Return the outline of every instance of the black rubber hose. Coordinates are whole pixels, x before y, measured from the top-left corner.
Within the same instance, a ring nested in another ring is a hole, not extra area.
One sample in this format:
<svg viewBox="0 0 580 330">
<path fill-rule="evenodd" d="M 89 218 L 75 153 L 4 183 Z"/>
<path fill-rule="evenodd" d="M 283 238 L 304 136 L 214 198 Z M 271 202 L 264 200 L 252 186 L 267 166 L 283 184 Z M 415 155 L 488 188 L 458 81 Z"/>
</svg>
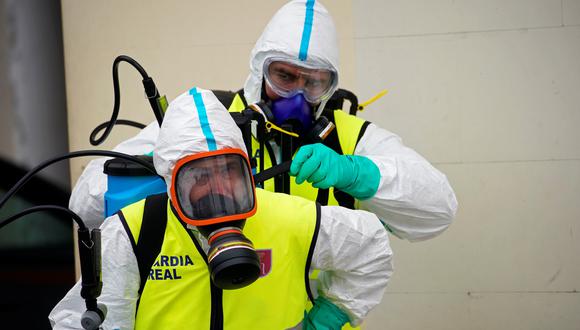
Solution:
<svg viewBox="0 0 580 330">
<path fill-rule="evenodd" d="M 89 142 L 94 146 L 100 145 L 109 135 L 114 125 L 122 121 L 117 119 L 119 114 L 120 100 L 120 94 L 118 74 L 118 66 L 120 62 L 126 62 L 132 65 L 142 76 L 144 83 L 149 81 L 149 85 L 152 85 L 155 90 L 155 94 L 157 94 L 156 87 L 155 89 L 151 78 L 148 75 L 144 69 L 140 64 L 130 57 L 125 55 L 120 55 L 113 61 L 113 76 L 114 98 L 114 103 L 113 110 L 110 121 L 109 121 L 98 126 L 94 129 L 90 135 Z M 160 114 L 158 109 L 154 108 L 154 112 L 158 122 L 162 119 L 162 114 Z M 101 136 L 97 138 L 97 135 L 102 129 L 103 124 L 106 127 Z M 147 97 L 150 99 L 151 97 L 148 93 Z M 125 123 L 130 121 L 123 120 Z"/>
<path fill-rule="evenodd" d="M 21 217 L 22 217 L 31 213 L 42 211 L 56 211 L 66 213 L 71 216 L 72 219 L 78 224 L 81 229 L 88 230 L 81 218 L 76 213 L 69 209 L 64 207 L 53 205 L 41 205 L 39 206 L 31 207 L 14 215 L 13 215 L 8 218 L 4 220 L 0 221 L 0 229 Z"/>
<path fill-rule="evenodd" d="M 97 141 L 96 135 L 102 130 L 106 128 L 110 125 L 111 121 L 107 121 L 102 123 L 93 129 L 93 130 L 90 135 L 90 140 L 92 145 L 97 145 L 92 143 Z M 129 120 L 119 119 L 115 121 L 115 125 L 123 125 L 135 127 L 141 129 L 145 128 L 146 126 L 144 124 Z"/>
<path fill-rule="evenodd" d="M 154 174 L 157 175 L 154 167 L 149 163 L 134 156 L 112 151 L 98 150 L 86 150 L 80 151 L 73 152 L 47 160 L 29 171 L 5 194 L 0 202 L 0 209 L 4 206 L 8 199 L 12 196 L 27 182 L 31 179 L 33 175 L 52 164 L 62 160 L 73 158 L 89 156 L 99 156 L 116 157 L 121 158 L 138 163 L 148 169 Z"/>
</svg>

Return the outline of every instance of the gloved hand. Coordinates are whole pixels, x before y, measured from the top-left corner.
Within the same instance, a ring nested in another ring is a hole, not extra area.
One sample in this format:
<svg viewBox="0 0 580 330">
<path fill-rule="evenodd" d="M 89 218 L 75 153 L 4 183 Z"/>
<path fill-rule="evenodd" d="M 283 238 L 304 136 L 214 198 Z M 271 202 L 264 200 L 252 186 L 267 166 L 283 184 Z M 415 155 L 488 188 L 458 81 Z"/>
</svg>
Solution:
<svg viewBox="0 0 580 330">
<path fill-rule="evenodd" d="M 326 189 L 330 187 L 334 187 L 349 194 L 357 199 L 362 200 L 373 197 L 377 190 L 380 180 L 380 173 L 378 168 L 371 160 L 364 156 L 346 155 L 340 155 L 328 147 L 320 143 L 302 146 L 297 152 L 292 162 L 290 169 L 290 175 L 295 176 L 297 185 L 306 181 L 310 182 L 315 188 Z"/>
<path fill-rule="evenodd" d="M 315 299 L 313 308 L 305 316 L 303 323 L 303 330 L 340 330 L 349 320 L 346 314 L 329 301 L 321 296 Z"/>
</svg>

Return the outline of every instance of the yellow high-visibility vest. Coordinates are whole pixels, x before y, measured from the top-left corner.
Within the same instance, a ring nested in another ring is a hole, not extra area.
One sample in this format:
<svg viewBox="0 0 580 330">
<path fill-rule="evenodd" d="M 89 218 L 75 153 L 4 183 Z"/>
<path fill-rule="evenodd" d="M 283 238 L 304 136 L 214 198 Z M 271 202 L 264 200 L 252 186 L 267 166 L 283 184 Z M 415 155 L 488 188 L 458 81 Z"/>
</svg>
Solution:
<svg viewBox="0 0 580 330">
<path fill-rule="evenodd" d="M 261 261 L 261 277 L 249 286 L 236 290 L 221 290 L 211 285 L 205 254 L 192 234 L 174 214 L 168 201 L 167 206 L 167 224 L 161 249 L 153 265 L 141 295 L 136 315 L 135 329 L 284 329 L 299 328 L 303 319 L 309 295 L 308 272 L 320 221 L 320 210 L 316 203 L 302 199 L 257 189 L 257 213 L 246 221 L 243 234 L 252 241 Z M 145 202 L 143 200 L 121 209 L 120 216 L 136 246 L 138 242 Z"/>
</svg>

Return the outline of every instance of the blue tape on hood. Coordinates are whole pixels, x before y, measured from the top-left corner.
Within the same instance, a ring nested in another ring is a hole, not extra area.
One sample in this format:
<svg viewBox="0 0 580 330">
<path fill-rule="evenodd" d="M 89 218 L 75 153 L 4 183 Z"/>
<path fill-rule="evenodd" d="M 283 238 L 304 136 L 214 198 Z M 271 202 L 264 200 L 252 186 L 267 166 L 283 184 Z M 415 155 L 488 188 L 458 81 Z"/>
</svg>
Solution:
<svg viewBox="0 0 580 330">
<path fill-rule="evenodd" d="M 208 147 L 208 151 L 213 151 L 217 150 L 217 145 L 212 131 L 208 119 L 205 105 L 203 101 L 202 96 L 195 87 L 189 90 L 189 94 L 193 97 L 197 110 L 201 128 L 206 140 Z"/>
<path fill-rule="evenodd" d="M 306 3 L 306 10 L 304 26 L 302 36 L 300 47 L 299 56 L 299 60 L 303 61 L 307 59 L 308 51 L 312 28 L 313 23 L 314 9 L 315 0 L 308 0 Z"/>
</svg>

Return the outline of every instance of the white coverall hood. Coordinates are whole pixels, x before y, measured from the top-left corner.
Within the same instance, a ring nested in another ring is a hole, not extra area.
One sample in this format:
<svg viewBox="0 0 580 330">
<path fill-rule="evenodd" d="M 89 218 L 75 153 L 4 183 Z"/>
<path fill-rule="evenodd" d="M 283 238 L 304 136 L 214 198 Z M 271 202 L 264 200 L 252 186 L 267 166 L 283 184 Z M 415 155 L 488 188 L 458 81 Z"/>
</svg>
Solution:
<svg viewBox="0 0 580 330">
<path fill-rule="evenodd" d="M 178 160 L 189 155 L 229 148 L 241 149 L 247 156 L 247 151 L 240 131 L 230 114 L 212 92 L 194 87 L 190 90 L 182 94 L 170 103 L 165 115 L 154 150 L 153 160 L 157 173 L 163 177 L 168 187 L 168 195 L 170 195 L 173 168 Z"/>
<path fill-rule="evenodd" d="M 320 2 L 311 0 L 296 0 L 286 4 L 276 13 L 267 25 L 251 52 L 250 63 L 250 73 L 244 85 L 244 96 L 248 104 L 260 102 L 263 77 L 263 65 L 266 60 L 273 57 L 305 62 L 306 65 L 315 66 L 329 67 L 336 71 L 338 79 L 339 56 L 337 35 L 334 23 L 330 15 L 326 9 Z M 325 101 L 318 106 L 317 117 L 324 107 Z"/>
</svg>

